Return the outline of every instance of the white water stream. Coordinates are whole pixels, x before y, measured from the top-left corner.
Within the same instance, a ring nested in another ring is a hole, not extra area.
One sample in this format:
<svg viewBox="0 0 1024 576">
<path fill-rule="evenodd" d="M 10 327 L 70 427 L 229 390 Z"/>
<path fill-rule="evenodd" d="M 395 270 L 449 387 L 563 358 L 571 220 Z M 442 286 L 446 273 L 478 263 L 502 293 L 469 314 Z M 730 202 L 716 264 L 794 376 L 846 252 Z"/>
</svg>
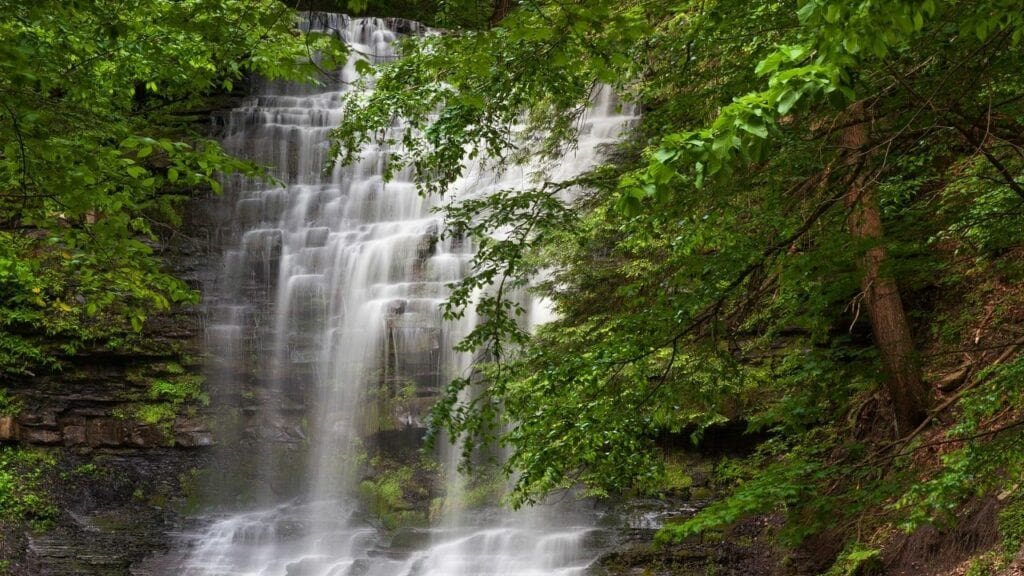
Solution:
<svg viewBox="0 0 1024 576">
<path fill-rule="evenodd" d="M 233 206 L 223 239 L 223 269 L 209 299 L 207 337 L 215 386 L 238 387 L 239 374 L 256 371 L 267 396 L 278 405 L 264 407 L 266 422 L 284 422 L 289 401 L 308 410 L 306 429 L 268 426 L 252 449 L 255 478 L 272 486 L 250 502 L 251 508 L 211 519 L 203 530 L 186 536 L 169 574 L 192 576 L 376 576 L 581 575 L 599 552 L 603 532 L 594 527 L 595 515 L 571 506 L 514 512 L 456 510 L 434 528 L 390 533 L 370 525 L 354 500 L 357 462 L 365 453 L 364 440 L 382 416 L 374 390 L 389 383 L 405 382 L 426 395 L 468 366 L 469 358 L 450 349 L 474 325 L 472 314 L 457 323 L 442 321 L 439 307 L 448 294 L 447 284 L 465 276 L 473 247 L 467 242 L 442 238 L 436 200 L 419 196 L 407 172 L 384 184 L 381 174 L 386 151 L 369 149 L 358 164 L 324 174 L 329 130 L 340 122 L 342 97 L 357 78 L 353 60 L 326 87 L 264 86 L 229 116 L 224 145 L 233 152 L 273 167 L 285 188 L 238 181 L 227 182 L 225 197 Z M 549 173 L 554 181 L 576 176 L 597 162 L 599 145 L 613 141 L 634 116 L 618 109 L 610 92 L 602 89 L 581 121 L 581 143 Z M 419 26 L 405 21 L 312 15 L 308 26 L 334 31 L 359 52 L 381 62 L 394 57 L 392 43 L 400 33 L 421 33 Z M 453 192 L 456 199 L 524 185 L 534 167 L 522 167 L 497 175 L 473 166 Z M 296 472 L 301 486 L 291 491 L 273 489 L 273 477 L 282 470 Z M 407 411 L 392 426 L 422 427 L 423 412 Z M 308 444 L 308 458 L 275 447 L 287 442 Z M 539 323 L 549 316 L 544 305 L 534 302 L 530 321 Z"/>
</svg>

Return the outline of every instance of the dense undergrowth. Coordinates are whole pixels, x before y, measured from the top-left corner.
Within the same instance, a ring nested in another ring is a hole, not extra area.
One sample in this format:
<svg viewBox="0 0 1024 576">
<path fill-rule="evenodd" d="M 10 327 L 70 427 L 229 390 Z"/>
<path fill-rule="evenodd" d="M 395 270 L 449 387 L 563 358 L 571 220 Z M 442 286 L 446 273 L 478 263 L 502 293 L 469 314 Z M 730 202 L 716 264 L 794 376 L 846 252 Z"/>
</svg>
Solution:
<svg viewBox="0 0 1024 576">
<path fill-rule="evenodd" d="M 28 522 L 37 530 L 45 530 L 58 514 L 58 510 L 47 493 L 44 484 L 48 476 L 55 473 L 55 459 L 44 451 L 7 447 L 0 447 L 0 519 L 6 523 Z"/>
</svg>

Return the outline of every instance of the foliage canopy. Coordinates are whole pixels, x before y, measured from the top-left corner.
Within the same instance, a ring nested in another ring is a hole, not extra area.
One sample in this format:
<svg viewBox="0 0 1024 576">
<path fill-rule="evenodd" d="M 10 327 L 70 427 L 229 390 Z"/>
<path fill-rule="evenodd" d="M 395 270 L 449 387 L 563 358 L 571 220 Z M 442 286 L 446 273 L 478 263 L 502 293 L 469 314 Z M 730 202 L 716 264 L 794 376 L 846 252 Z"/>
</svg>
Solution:
<svg viewBox="0 0 1024 576">
<path fill-rule="evenodd" d="M 342 158 L 350 161 L 374 138 L 394 148 L 391 168 L 411 166 L 424 193 L 443 194 L 462 174 L 467 160 L 488 156 L 498 168 L 532 159 L 555 158 L 574 142 L 577 121 L 600 83 L 643 109 L 641 121 L 604 164 L 574 183 L 551 183 L 448 206 L 449 228 L 478 242 L 477 273 L 456 287 L 446 312 L 455 317 L 472 305 L 484 320 L 461 346 L 488 359 L 472 377 L 455 381 L 434 413 L 434 426 L 475 443 L 495 437 L 512 448 L 513 504 L 521 504 L 581 481 L 597 494 L 656 485 L 661 469 L 658 440 L 686 432 L 697 438 L 712 425 L 735 419 L 769 435 L 733 496 L 665 534 L 675 539 L 761 510 L 788 511 L 793 541 L 824 529 L 849 529 L 868 509 L 908 528 L 940 519 L 971 496 L 1015 485 L 1022 471 L 1019 372 L 1012 318 L 1019 314 L 1024 194 L 1022 49 L 1024 14 L 1012 0 L 806 0 L 802 2 L 541 0 L 517 3 L 495 24 L 407 40 L 403 59 L 382 68 L 373 95 L 349 101 L 346 118 L 333 135 Z M 878 328 L 866 322 L 873 275 L 899 285 L 913 335 L 914 359 L 936 386 L 965 353 L 974 368 L 914 431 L 892 439 L 891 400 Z M 501 291 L 470 298 L 482 286 L 524 287 L 548 266 L 557 271 L 533 290 L 554 301 L 560 318 L 528 335 L 517 317 L 524 308 Z M 873 234 L 857 234 L 851 214 L 869 208 L 880 222 Z M 409 129 L 388 141 L 387 129 L 399 117 Z M 958 420 L 944 438 L 936 426 L 953 412 Z M 850 130 L 862 130 L 866 145 L 849 147 Z M 579 190 L 571 206 L 558 199 L 564 188 Z M 511 237 L 494 235 L 499 228 L 528 231 Z M 478 2 L 452 0 L 446 10 Z"/>
<path fill-rule="evenodd" d="M 117 345 L 140 328 L 147 315 L 196 298 L 190 287 L 167 273 L 153 254 L 159 235 L 177 222 L 177 206 L 196 190 L 219 189 L 218 177 L 231 172 L 261 175 L 256 167 L 227 156 L 216 143 L 197 134 L 195 126 L 205 98 L 230 91 L 246 73 L 299 80 L 316 79 L 308 57 L 314 49 L 330 58 L 344 54 L 344 47 L 326 37 L 304 34 L 297 30 L 294 10 L 273 0 L 132 0 L 125 2 L 94 0 L 20 2 L 0 1 L 0 214 L 0 372 L 13 373 L 56 364 L 58 354 L 70 354 L 87 343 Z"/>
</svg>

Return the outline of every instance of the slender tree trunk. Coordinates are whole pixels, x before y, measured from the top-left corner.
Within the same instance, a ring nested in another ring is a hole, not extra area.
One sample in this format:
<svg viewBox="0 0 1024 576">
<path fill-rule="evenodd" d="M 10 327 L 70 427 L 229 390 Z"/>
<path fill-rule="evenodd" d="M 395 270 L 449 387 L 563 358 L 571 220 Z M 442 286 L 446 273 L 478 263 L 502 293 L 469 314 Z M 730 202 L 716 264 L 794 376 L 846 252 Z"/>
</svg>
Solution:
<svg viewBox="0 0 1024 576">
<path fill-rule="evenodd" d="M 861 258 L 863 301 L 867 310 L 876 344 L 879 350 L 886 377 L 887 390 L 891 398 L 898 434 L 902 437 L 915 429 L 925 419 L 928 403 L 928 392 L 922 379 L 920 366 L 896 281 L 885 273 L 884 266 L 887 255 L 881 240 L 884 236 L 879 205 L 871 182 L 862 174 L 857 176 L 847 192 L 846 203 L 849 210 L 848 224 L 849 232 L 855 239 L 874 242 Z M 850 155 L 849 164 L 859 162 L 857 156 L 867 152 L 868 133 L 863 104 L 859 102 L 849 107 L 851 125 L 842 131 L 842 144 Z"/>
<path fill-rule="evenodd" d="M 511 0 L 494 0 L 493 11 L 488 24 L 493 27 L 500 23 L 508 14 L 511 8 Z"/>
</svg>

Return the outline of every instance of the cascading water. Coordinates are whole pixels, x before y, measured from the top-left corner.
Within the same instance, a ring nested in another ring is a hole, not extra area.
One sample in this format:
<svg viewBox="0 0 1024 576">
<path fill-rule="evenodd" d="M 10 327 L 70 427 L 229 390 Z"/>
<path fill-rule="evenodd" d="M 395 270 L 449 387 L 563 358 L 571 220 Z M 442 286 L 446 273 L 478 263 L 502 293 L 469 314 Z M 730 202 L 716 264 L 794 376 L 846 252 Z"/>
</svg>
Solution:
<svg viewBox="0 0 1024 576">
<path fill-rule="evenodd" d="M 293 576 L 422 576 L 580 574 L 595 557 L 600 533 L 591 514 L 570 506 L 553 515 L 542 509 L 521 513 L 457 510 L 437 527 L 394 537 L 367 522 L 354 496 L 359 461 L 365 454 L 363 443 L 383 418 L 392 429 L 421 427 L 424 410 L 381 412 L 380 392 L 405 383 L 413 396 L 429 400 L 448 379 L 468 365 L 469 359 L 451 348 L 474 324 L 470 315 L 458 323 L 442 321 L 439 307 L 446 297 L 448 284 L 465 276 L 472 253 L 468 243 L 443 236 L 434 200 L 420 196 L 407 173 L 385 184 L 381 177 L 386 150 L 369 149 L 357 165 L 323 173 L 329 147 L 327 132 L 341 121 L 341 99 L 357 77 L 353 58 L 328 87 L 266 85 L 227 118 L 225 146 L 237 154 L 273 167 L 284 188 L 238 180 L 227 183 L 224 201 L 231 211 L 218 241 L 226 249 L 218 286 L 209 287 L 207 336 L 213 384 L 221 396 L 240 391 L 240 379 L 255 378 L 259 395 L 249 399 L 258 413 L 246 434 L 253 438 L 245 474 L 253 489 L 234 504 L 247 510 L 213 518 L 203 531 L 187 535 L 167 574 Z M 394 57 L 392 43 L 398 34 L 423 32 L 411 22 L 309 14 L 307 26 L 336 33 L 358 53 L 380 62 Z M 613 141 L 632 116 L 617 109 L 610 91 L 602 90 L 583 119 L 580 146 L 549 175 L 556 180 L 573 177 L 595 163 L 599 144 Z M 496 175 L 473 165 L 455 188 L 456 199 L 524 185 L 530 166 Z M 533 322 L 549 317 L 544 305 L 533 306 Z"/>
</svg>

